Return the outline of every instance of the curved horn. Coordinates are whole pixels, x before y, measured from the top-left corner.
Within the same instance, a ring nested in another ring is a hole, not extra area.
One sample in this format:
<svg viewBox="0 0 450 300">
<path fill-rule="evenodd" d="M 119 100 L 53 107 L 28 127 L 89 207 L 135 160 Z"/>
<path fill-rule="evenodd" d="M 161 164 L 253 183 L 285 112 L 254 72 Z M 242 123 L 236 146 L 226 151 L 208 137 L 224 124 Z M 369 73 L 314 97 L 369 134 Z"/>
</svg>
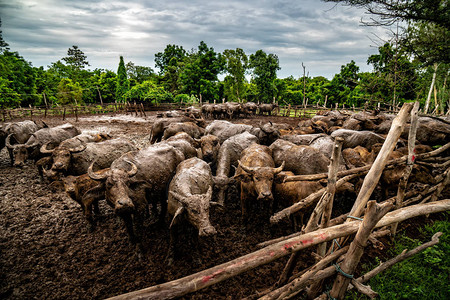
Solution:
<svg viewBox="0 0 450 300">
<path fill-rule="evenodd" d="M 11 141 L 10 143 L 11 136 L 14 134 L 9 134 L 6 139 L 5 142 L 6 147 L 10 149 L 17 147 L 17 145 L 11 145 Z"/>
<path fill-rule="evenodd" d="M 97 173 L 93 171 L 93 165 L 95 164 L 95 160 L 94 162 L 92 162 L 88 169 L 88 174 L 91 179 L 96 180 L 104 180 L 108 176 L 108 172 L 103 173 L 102 175 L 98 174 Z"/>
<path fill-rule="evenodd" d="M 274 168 L 274 173 L 275 175 L 281 172 L 283 169 L 285 165 L 285 161 L 283 161 L 280 167 L 276 168 Z"/>
<path fill-rule="evenodd" d="M 50 143 L 51 142 L 46 142 L 48 143 L 43 144 L 40 149 L 40 152 L 44 154 L 52 154 L 54 151 L 54 149 L 49 149 L 47 148 Z"/>
<path fill-rule="evenodd" d="M 137 165 L 132 162 L 126 159 L 123 160 L 128 163 L 132 166 L 132 169 L 126 173 L 129 175 L 127 176 L 131 177 L 135 175 L 136 175 L 136 174 L 138 170 Z"/>
<path fill-rule="evenodd" d="M 242 164 L 240 160 L 238 160 L 238 163 L 241 168 L 246 172 L 251 174 L 255 173 L 255 169 L 254 168 L 248 167 Z"/>
<path fill-rule="evenodd" d="M 33 144 L 29 145 L 26 142 L 25 147 L 28 148 L 33 148 L 37 146 L 39 146 L 39 142 L 36 140 L 36 136 L 33 134 L 32 134 L 28 140 L 28 142 L 31 138 L 32 137 L 34 137 L 35 141 Z"/>
<path fill-rule="evenodd" d="M 86 144 L 81 144 L 80 146 L 73 148 L 69 148 L 68 150 L 73 153 L 75 153 L 80 152 L 85 150 L 87 146 Z"/>
</svg>

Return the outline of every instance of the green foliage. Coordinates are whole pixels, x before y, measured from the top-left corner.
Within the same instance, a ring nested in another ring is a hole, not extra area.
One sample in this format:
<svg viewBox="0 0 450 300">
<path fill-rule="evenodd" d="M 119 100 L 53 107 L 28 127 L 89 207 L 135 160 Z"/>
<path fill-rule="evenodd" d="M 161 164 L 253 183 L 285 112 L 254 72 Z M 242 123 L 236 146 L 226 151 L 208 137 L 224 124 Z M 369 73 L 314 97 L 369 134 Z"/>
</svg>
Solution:
<svg viewBox="0 0 450 300">
<path fill-rule="evenodd" d="M 261 102 L 271 103 L 276 95 L 275 79 L 277 78 L 276 72 L 280 69 L 279 65 L 279 61 L 277 55 L 273 54 L 267 55 L 263 50 L 259 50 L 254 54 L 250 55 L 249 67 L 251 68 L 253 72 L 252 81 L 256 84 L 258 92 L 258 96 Z"/>
<path fill-rule="evenodd" d="M 223 54 L 226 63 L 225 68 L 229 75 L 225 77 L 224 93 L 228 101 L 236 101 L 240 102 L 242 97 L 245 93 L 245 84 L 246 80 L 245 77 L 246 71 L 248 67 L 248 58 L 244 51 L 240 48 L 236 48 L 235 50 L 228 49 L 224 50 Z"/>
<path fill-rule="evenodd" d="M 0 78 L 0 108 L 15 107 L 19 105 L 20 103 L 20 96 L 14 90 L 10 88 L 11 82 L 8 80 L 1 77 Z"/>
<path fill-rule="evenodd" d="M 209 48 L 205 42 L 201 41 L 197 51 L 190 54 L 186 61 L 186 63 L 180 75 L 180 81 L 182 85 L 181 90 L 182 93 L 198 95 L 198 98 L 201 94 L 203 99 L 214 99 L 218 97 L 220 88 L 218 81 L 218 75 L 224 70 L 225 62 L 223 57 L 220 53 L 216 53 L 213 47 Z"/>
<path fill-rule="evenodd" d="M 102 71 L 98 79 L 97 84 L 103 100 L 103 102 L 107 103 L 110 102 L 114 102 L 116 98 L 115 93 L 116 90 L 117 76 L 114 72 L 107 70 L 103 72 Z"/>
<path fill-rule="evenodd" d="M 125 98 L 131 100 L 129 101 L 149 102 L 153 103 L 170 102 L 173 100 L 173 95 L 165 90 L 162 86 L 158 86 L 152 81 L 144 81 L 144 82 L 133 87 L 124 94 Z"/>
<path fill-rule="evenodd" d="M 78 105 L 76 104 L 81 104 L 82 96 L 82 89 L 77 81 L 74 83 L 71 79 L 63 78 L 60 82 L 58 86 L 58 90 L 57 95 L 58 103 L 62 105 L 73 104 Z"/>
<path fill-rule="evenodd" d="M 0 54 L 1 54 L 5 51 L 9 51 L 8 43 L 6 43 L 6 42 L 3 38 L 2 34 L 2 30 L 0 30 Z M 0 29 L 1 27 L 1 17 L 0 19 Z"/>
<path fill-rule="evenodd" d="M 126 98 L 125 95 L 127 92 L 129 88 L 129 83 L 127 78 L 127 74 L 123 58 L 123 56 L 120 56 L 120 60 L 117 75 L 116 90 L 115 94 L 116 98 L 116 101 L 121 102 L 126 102 Z"/>
<path fill-rule="evenodd" d="M 450 271 L 450 259 L 447 257 L 450 252 L 450 223 L 448 219 L 448 213 L 446 213 L 446 220 L 440 221 L 436 221 L 429 225 L 425 225 L 421 230 L 421 239 L 408 237 L 404 234 L 397 235 L 393 246 L 390 251 L 390 256 L 395 256 L 401 253 L 405 249 L 412 249 L 430 240 L 432 235 L 437 232 L 443 233 L 438 244 L 402 262 L 395 265 L 391 268 L 371 279 L 368 283 L 372 288 L 380 294 L 380 299 L 450 299 L 450 290 L 448 282 Z M 353 293 L 347 296 L 347 299 L 365 299 L 367 298 Z M 379 263 L 375 262 L 372 266 L 369 266 L 365 272 L 374 267 Z"/>
<path fill-rule="evenodd" d="M 130 82 L 133 81 L 136 83 L 141 83 L 145 81 L 154 79 L 156 76 L 152 68 L 148 67 L 135 65 L 134 63 L 130 61 L 126 64 L 126 68 L 128 79 L 129 77 Z"/>
</svg>

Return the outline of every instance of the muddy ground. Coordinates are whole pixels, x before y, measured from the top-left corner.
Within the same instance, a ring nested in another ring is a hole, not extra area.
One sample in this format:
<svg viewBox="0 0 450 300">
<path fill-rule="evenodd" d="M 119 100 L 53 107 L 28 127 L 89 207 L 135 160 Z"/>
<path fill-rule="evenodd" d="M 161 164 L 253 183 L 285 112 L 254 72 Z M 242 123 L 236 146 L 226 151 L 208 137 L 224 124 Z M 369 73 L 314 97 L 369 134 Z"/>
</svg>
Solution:
<svg viewBox="0 0 450 300">
<path fill-rule="evenodd" d="M 157 226 L 155 217 L 150 217 L 144 225 L 145 236 L 143 242 L 146 253 L 144 259 L 139 259 L 134 247 L 130 244 L 122 221 L 104 201 L 100 201 L 100 212 L 95 230 L 90 230 L 78 204 L 66 196 L 59 187 L 51 187 L 40 180 L 37 170 L 30 160 L 23 169 L 11 168 L 6 148 L 0 152 L 0 299 L 102 299 L 176 279 L 230 260 L 256 250 L 256 243 L 292 233 L 292 228 L 289 222 L 282 223 L 270 229 L 259 214 L 254 214 L 247 229 L 240 223 L 240 210 L 237 189 L 231 189 L 226 204 L 226 211 L 211 208 L 211 219 L 218 232 L 215 241 L 209 240 L 200 242 L 200 255 L 196 255 L 195 246 L 190 237 L 193 231 L 188 228 L 179 244 L 179 256 L 170 268 L 164 261 L 168 247 L 168 218 L 165 226 Z M 284 258 L 190 295 L 185 298 L 198 299 L 237 299 L 248 296 L 273 284 L 277 279 L 288 258 Z M 105 116 L 82 118 L 77 122 L 71 117 L 65 121 L 55 118 L 43 120 L 50 126 L 56 126 L 68 121 L 77 126 L 84 132 L 106 131 L 114 137 L 127 136 L 140 147 L 147 145 L 151 124 L 157 118 L 154 114 L 144 119 L 138 118 Z M 253 124 L 269 120 L 279 123 L 288 123 L 295 126 L 299 119 L 276 117 L 254 117 L 249 119 L 234 121 Z M 350 194 L 339 199 L 335 214 L 348 211 L 354 198 Z M 304 267 L 312 261 L 306 250 L 299 267 Z"/>
</svg>

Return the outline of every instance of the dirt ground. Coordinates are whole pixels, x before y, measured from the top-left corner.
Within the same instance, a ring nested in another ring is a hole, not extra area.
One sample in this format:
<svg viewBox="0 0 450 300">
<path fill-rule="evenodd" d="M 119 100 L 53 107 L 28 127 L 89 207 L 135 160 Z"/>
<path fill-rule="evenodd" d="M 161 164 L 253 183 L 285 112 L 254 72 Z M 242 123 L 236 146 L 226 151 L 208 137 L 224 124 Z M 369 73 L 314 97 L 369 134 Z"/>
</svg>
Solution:
<svg viewBox="0 0 450 300">
<path fill-rule="evenodd" d="M 170 268 L 163 262 L 167 253 L 169 238 L 168 225 L 170 220 L 166 219 L 166 226 L 157 226 L 155 217 L 151 217 L 145 222 L 143 244 L 146 251 L 144 259 L 139 259 L 136 249 L 130 244 L 122 221 L 104 201 L 100 201 L 100 212 L 95 230 L 90 231 L 78 204 L 66 196 L 62 189 L 41 182 L 36 168 L 30 160 L 22 169 L 11 167 L 6 149 L 0 152 L 0 299 L 102 299 L 176 279 L 230 260 L 256 250 L 259 242 L 292 233 L 292 228 L 289 222 L 282 223 L 270 229 L 257 213 L 250 220 L 250 224 L 246 231 L 240 220 L 240 210 L 237 189 L 233 188 L 227 197 L 226 210 L 211 208 L 211 220 L 218 232 L 215 240 L 201 241 L 199 251 L 195 252 L 195 246 L 190 237 L 192 230 L 187 229 L 179 244 L 179 256 Z M 270 286 L 276 281 L 288 258 L 279 260 L 185 297 L 191 299 L 239 299 Z M 127 136 L 140 147 L 147 146 L 151 125 L 157 116 L 153 115 L 143 118 L 124 116 L 120 117 L 102 116 L 81 118 L 77 123 L 72 117 L 64 121 L 56 118 L 43 120 L 51 127 L 69 122 L 77 126 L 84 132 L 106 131 L 114 137 Z M 295 126 L 299 120 L 294 118 L 272 117 L 254 117 L 233 122 L 253 124 L 270 120 L 277 123 L 288 123 Z M 347 212 L 351 206 L 350 199 L 341 199 L 340 212 Z M 304 266 L 311 260 L 306 250 L 300 266 Z"/>
</svg>

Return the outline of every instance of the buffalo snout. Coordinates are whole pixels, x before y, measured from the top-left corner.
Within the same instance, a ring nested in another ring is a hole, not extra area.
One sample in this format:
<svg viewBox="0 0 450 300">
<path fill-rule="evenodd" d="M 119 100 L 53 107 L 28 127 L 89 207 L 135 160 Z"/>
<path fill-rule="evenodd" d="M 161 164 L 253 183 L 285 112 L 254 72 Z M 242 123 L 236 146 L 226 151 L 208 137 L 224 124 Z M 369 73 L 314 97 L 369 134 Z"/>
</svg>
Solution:
<svg viewBox="0 0 450 300">
<path fill-rule="evenodd" d="M 260 200 L 273 200 L 273 196 L 271 192 L 272 191 L 264 191 L 266 192 L 262 192 L 259 194 L 257 199 Z"/>
<path fill-rule="evenodd" d="M 199 236 L 201 237 L 205 237 L 215 235 L 217 232 L 215 228 L 211 225 L 205 227 L 200 229 L 199 232 Z"/>
<path fill-rule="evenodd" d="M 134 212 L 135 208 L 134 204 L 132 202 L 123 200 L 118 200 L 115 206 L 115 212 L 120 215 L 121 214 L 126 214 Z"/>
</svg>

